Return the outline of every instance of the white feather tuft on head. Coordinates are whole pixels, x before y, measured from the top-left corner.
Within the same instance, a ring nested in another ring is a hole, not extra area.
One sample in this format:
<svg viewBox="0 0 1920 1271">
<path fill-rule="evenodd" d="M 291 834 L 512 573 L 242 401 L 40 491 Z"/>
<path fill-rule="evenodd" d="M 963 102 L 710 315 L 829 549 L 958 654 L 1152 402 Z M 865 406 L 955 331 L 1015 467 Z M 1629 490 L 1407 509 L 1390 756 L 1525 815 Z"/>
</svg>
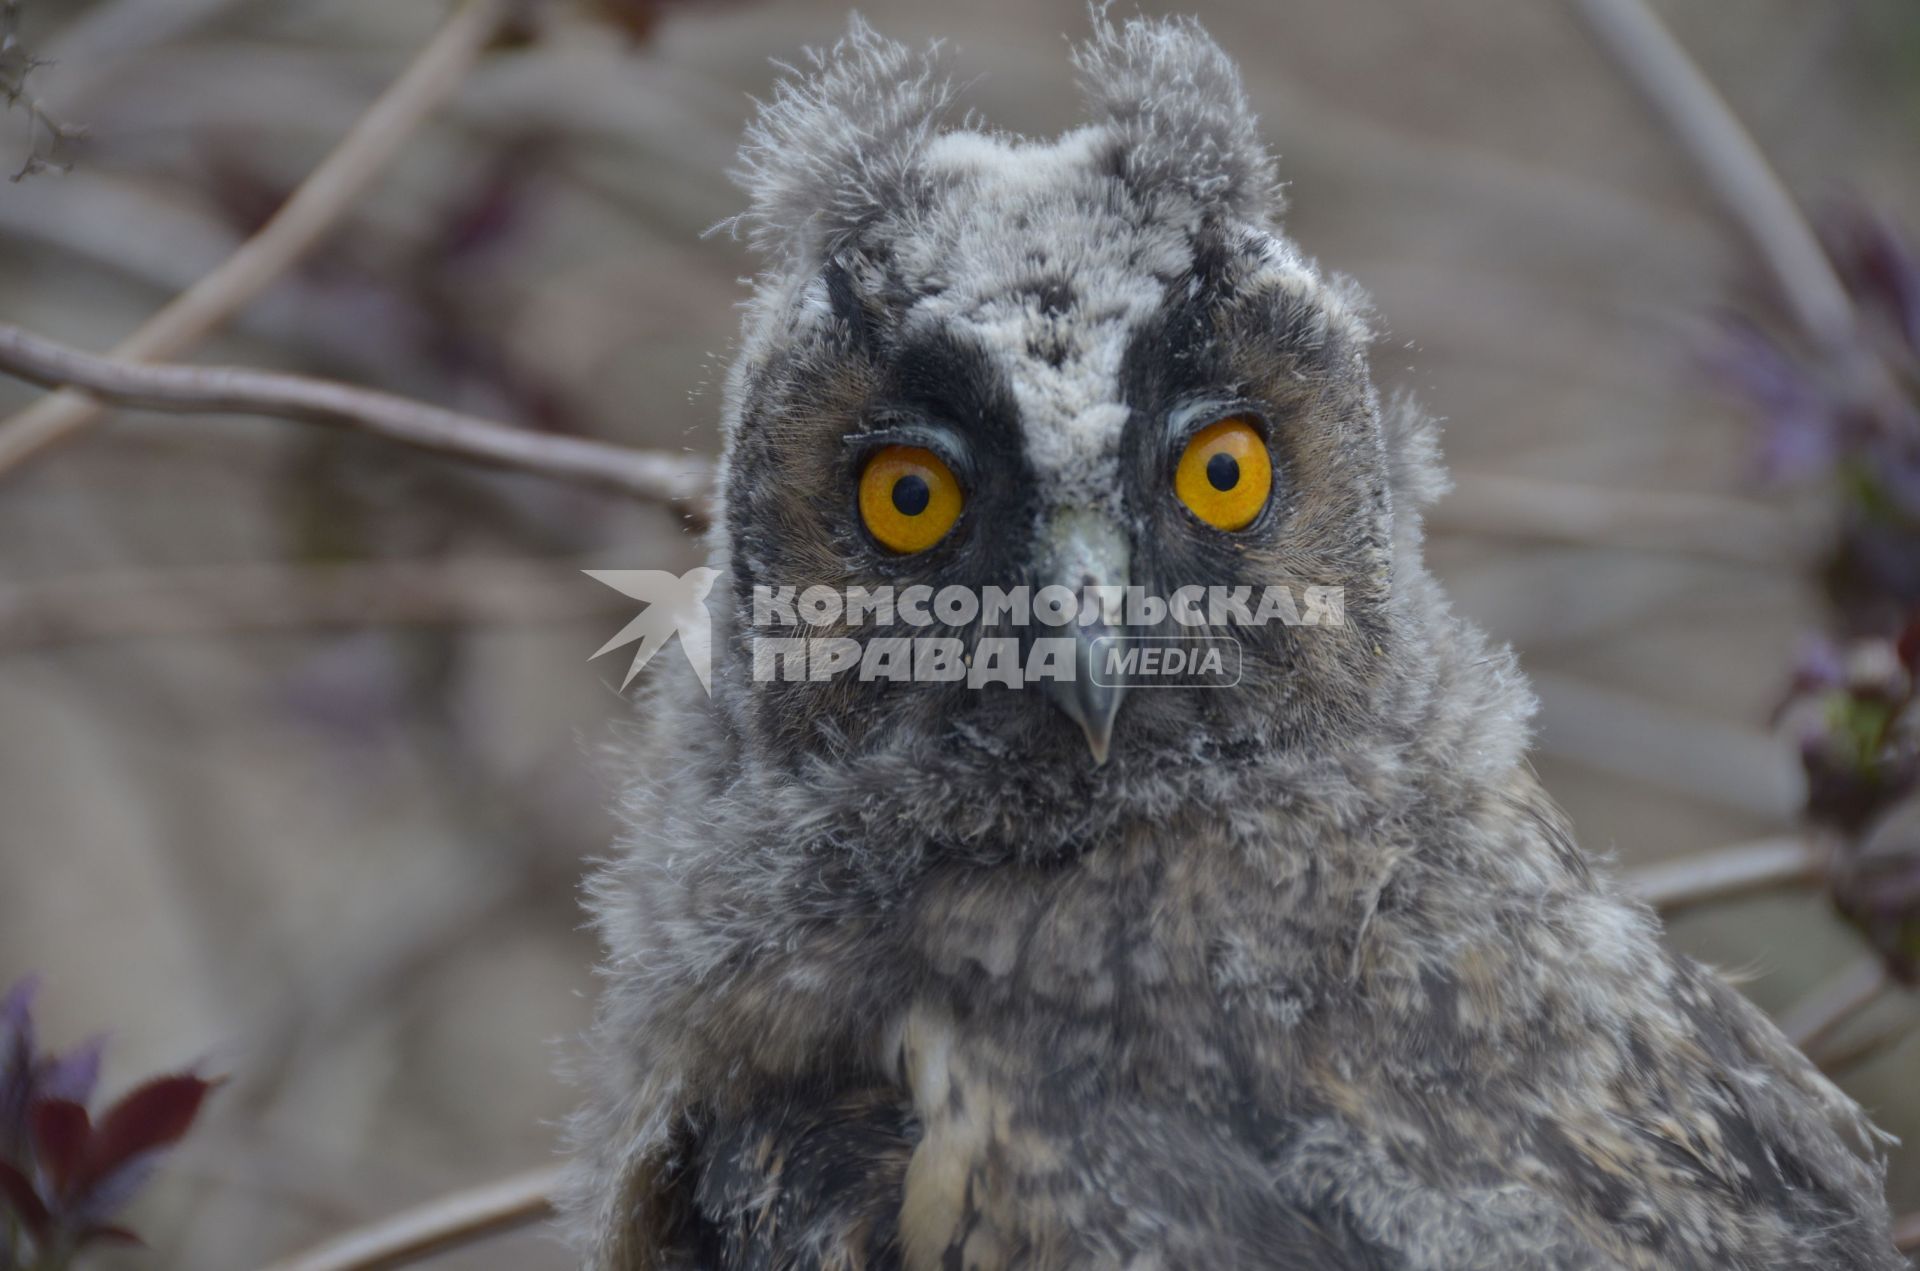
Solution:
<svg viewBox="0 0 1920 1271">
<path fill-rule="evenodd" d="M 1081 89 L 1094 118 L 1115 133 L 1124 177 L 1138 194 L 1182 193 L 1207 213 L 1261 225 L 1283 208 L 1271 155 L 1259 139 L 1258 124 L 1234 63 L 1194 18 L 1133 18 L 1118 27 L 1107 18 L 1104 4 L 1093 8 L 1093 33 L 1073 54 Z"/>
<path fill-rule="evenodd" d="M 806 69 L 791 67 L 749 125 L 733 177 L 750 195 L 750 207 L 731 223 L 757 250 L 775 257 L 823 260 L 836 256 L 882 215 L 919 204 L 925 175 L 920 159 L 953 102 L 952 81 L 940 74 L 937 43 L 920 53 L 878 34 L 857 14 L 851 18 L 848 33 L 827 50 L 808 50 Z"/>
</svg>

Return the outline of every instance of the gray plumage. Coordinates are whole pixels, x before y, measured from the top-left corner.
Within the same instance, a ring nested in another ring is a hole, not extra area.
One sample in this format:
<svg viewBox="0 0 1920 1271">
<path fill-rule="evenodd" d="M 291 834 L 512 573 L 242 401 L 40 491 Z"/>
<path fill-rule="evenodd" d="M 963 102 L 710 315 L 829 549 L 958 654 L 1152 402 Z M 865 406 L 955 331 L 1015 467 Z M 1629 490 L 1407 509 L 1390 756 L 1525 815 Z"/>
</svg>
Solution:
<svg viewBox="0 0 1920 1271">
<path fill-rule="evenodd" d="M 1409 403 L 1381 404 L 1366 370 L 1367 308 L 1353 285 L 1324 276 L 1278 229 L 1273 169 L 1229 60 L 1193 23 L 1097 20 L 1076 57 L 1092 122 L 1050 143 L 948 125 L 952 94 L 936 65 L 860 25 L 765 104 L 743 150 L 744 232 L 765 258 L 725 402 L 724 494 L 711 539 L 715 660 L 711 701 L 686 674 L 659 674 L 643 700 L 620 851 L 590 886 L 607 960 L 566 1218 L 586 1262 L 599 1271 L 695 1267 L 1894 1268 L 1876 1131 L 1756 1010 L 1709 972 L 1661 948 L 1657 922 L 1578 849 L 1523 758 L 1532 699 L 1511 657 L 1453 614 L 1421 560 L 1420 511 L 1445 488 L 1432 427 Z M 927 683 L 751 682 L 747 601 L 754 584 L 1026 583 L 1067 513 L 1116 526 L 1133 584 L 1327 582 L 1346 586 L 1343 627 L 1244 629 L 1245 675 L 1237 689 L 1136 691 L 1121 709 L 1104 766 L 1044 694 Z M 861 534 L 853 511 L 849 440 L 915 411 L 945 421 L 978 468 L 951 540 L 918 557 L 887 556 Z M 1252 403 L 1273 425 L 1274 503 L 1240 535 L 1207 531 L 1173 503 L 1163 450 L 1168 415 L 1207 400 Z"/>
</svg>

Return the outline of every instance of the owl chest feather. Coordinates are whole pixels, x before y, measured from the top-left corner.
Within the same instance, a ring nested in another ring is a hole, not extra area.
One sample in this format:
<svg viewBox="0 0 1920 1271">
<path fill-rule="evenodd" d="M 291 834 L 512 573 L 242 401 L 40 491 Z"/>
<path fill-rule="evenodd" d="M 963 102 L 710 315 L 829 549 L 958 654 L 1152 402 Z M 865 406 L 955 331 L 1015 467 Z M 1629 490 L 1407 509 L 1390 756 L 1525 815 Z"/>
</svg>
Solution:
<svg viewBox="0 0 1920 1271">
<path fill-rule="evenodd" d="M 904 1180 L 900 1230 L 909 1266 L 1071 1265 L 1150 1248 L 1177 1259 L 1216 1258 L 1259 1225 L 1273 1208 L 1263 1138 L 1277 1132 L 1298 1081 L 1320 979 L 1345 959 L 1327 944 L 1331 921 L 1305 922 L 1289 911 L 1317 888 L 1314 880 L 1283 868 L 1256 882 L 1224 835 L 1203 835 L 1173 851 L 1150 837 L 1058 867 L 956 877 L 931 887 L 913 921 L 914 990 L 891 1021 L 883 1043 L 892 1077 L 909 1092 L 921 1137 Z M 1087 1249 L 1088 1233 L 1109 1233 L 1111 1248 Z"/>
<path fill-rule="evenodd" d="M 1006 870 L 942 880 L 930 887 L 911 924 L 909 950 L 915 969 L 914 1003 L 936 1005 L 977 1031 L 1042 1043 L 1063 1081 L 1086 1080 L 1143 1091 L 1161 1083 L 1188 1092 L 1212 1074 L 1224 1082 L 1237 1060 L 1228 1049 L 1275 1044 L 1305 1026 L 1348 966 L 1364 903 L 1354 880 L 1329 881 L 1323 865 L 1304 859 L 1257 864 L 1223 831 L 1207 830 L 1171 844 L 1146 834 L 1063 866 Z"/>
<path fill-rule="evenodd" d="M 1742 1250 L 1787 1249 L 1794 1239 L 1772 1212 L 1796 1164 L 1783 1148 L 1760 1145 L 1756 1111 L 1728 1082 L 1727 1070 L 1787 1059 L 1764 1050 L 1704 1055 L 1700 1035 L 1733 1000 L 1612 924 L 1633 923 L 1631 911 L 1591 893 L 1535 894 L 1465 883 L 1416 900 L 1331 860 L 1261 861 L 1224 837 L 1196 837 L 1174 853 L 1126 850 L 1060 877 L 996 878 L 938 890 L 919 915 L 914 988 L 881 1039 L 890 1078 L 908 1093 L 920 1137 L 904 1177 L 900 1231 L 909 1266 L 936 1266 L 959 1250 L 964 1265 L 1071 1265 L 1148 1250 L 1170 1267 L 1297 1244 L 1305 1266 L 1452 1266 L 1470 1250 L 1508 1249 L 1516 1265 L 1669 1267 L 1703 1255 L 1736 1266 Z M 1394 1233 L 1385 1215 L 1419 1223 L 1417 1234 Z"/>
</svg>

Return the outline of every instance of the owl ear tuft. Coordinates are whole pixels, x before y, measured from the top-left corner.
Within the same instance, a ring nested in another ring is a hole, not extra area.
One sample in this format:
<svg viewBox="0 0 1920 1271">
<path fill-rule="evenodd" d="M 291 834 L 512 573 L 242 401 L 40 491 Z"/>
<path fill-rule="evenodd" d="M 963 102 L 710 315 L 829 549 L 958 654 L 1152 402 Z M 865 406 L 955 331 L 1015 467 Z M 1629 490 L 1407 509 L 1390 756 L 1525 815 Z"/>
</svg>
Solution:
<svg viewBox="0 0 1920 1271">
<path fill-rule="evenodd" d="M 1093 7 L 1093 34 L 1072 53 L 1083 95 L 1097 122 L 1106 124 L 1116 136 L 1121 176 L 1142 196 L 1175 191 L 1192 199 L 1204 212 L 1259 223 L 1280 212 L 1282 205 L 1271 156 L 1259 138 L 1258 125 L 1234 63 L 1193 18 L 1132 18 L 1117 28 L 1107 17 L 1105 3 Z"/>
<path fill-rule="evenodd" d="M 750 196 L 750 208 L 728 224 L 757 250 L 775 257 L 803 256 L 819 262 L 836 257 L 882 217 L 920 201 L 920 156 L 937 132 L 954 96 L 951 81 L 939 73 L 937 44 L 920 53 L 878 34 L 856 13 L 846 34 L 828 50 L 809 49 L 804 67 L 782 66 L 787 73 L 749 126 L 732 177 Z"/>
</svg>

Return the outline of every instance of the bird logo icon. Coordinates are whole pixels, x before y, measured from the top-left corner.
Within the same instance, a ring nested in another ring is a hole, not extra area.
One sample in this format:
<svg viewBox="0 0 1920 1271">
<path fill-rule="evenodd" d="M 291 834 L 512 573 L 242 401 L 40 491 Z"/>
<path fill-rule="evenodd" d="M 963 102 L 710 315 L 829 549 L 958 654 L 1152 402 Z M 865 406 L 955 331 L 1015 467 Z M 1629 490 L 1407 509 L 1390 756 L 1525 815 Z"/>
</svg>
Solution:
<svg viewBox="0 0 1920 1271">
<path fill-rule="evenodd" d="M 676 632 L 686 656 L 705 692 L 711 693 L 711 621 L 705 602 L 720 571 L 701 565 L 679 576 L 664 570 L 584 570 L 587 575 L 629 597 L 644 602 L 647 607 L 589 658 L 589 661 L 637 640 L 640 644 L 620 685 L 623 692 Z"/>
</svg>

